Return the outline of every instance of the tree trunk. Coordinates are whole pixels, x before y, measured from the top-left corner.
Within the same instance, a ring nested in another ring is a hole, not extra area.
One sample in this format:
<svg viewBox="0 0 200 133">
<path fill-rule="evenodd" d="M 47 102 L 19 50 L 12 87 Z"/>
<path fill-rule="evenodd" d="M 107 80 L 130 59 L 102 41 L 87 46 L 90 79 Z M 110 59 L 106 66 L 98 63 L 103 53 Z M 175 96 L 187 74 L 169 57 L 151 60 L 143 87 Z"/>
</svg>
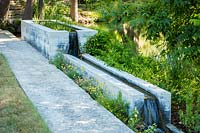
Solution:
<svg viewBox="0 0 200 133">
<path fill-rule="evenodd" d="M 70 0 L 71 3 L 70 8 L 70 15 L 73 21 L 78 22 L 78 0 Z"/>
<path fill-rule="evenodd" d="M 39 0 L 38 3 L 38 18 L 40 19 L 44 19 L 44 10 L 43 12 L 44 8 L 44 0 Z"/>
<path fill-rule="evenodd" d="M 26 3 L 25 10 L 23 16 L 23 18 L 21 19 L 26 20 L 32 20 L 33 14 L 33 6 L 34 0 L 27 0 Z"/>
<path fill-rule="evenodd" d="M 7 17 L 7 13 L 9 8 L 10 2 L 10 0 L 0 0 L 0 19 L 5 19 Z"/>
</svg>

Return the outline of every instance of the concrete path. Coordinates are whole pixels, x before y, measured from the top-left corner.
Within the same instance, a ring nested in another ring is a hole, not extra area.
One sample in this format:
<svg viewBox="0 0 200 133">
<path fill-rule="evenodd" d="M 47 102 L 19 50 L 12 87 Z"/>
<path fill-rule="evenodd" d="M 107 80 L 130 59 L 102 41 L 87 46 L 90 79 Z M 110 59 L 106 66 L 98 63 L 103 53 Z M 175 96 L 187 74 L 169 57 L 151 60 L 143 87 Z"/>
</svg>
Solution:
<svg viewBox="0 0 200 133">
<path fill-rule="evenodd" d="M 47 59 L 45 58 L 38 52 L 27 43 L 23 41 L 18 40 L 8 33 L 4 31 L 0 31 L 0 53 L 3 53 L 7 59 L 11 68 L 20 84 L 26 94 L 36 107 L 41 115 L 47 123 L 51 131 L 61 133 L 100 133 L 98 132 L 107 133 L 128 133 L 133 131 L 128 128 L 119 120 L 109 112 L 93 100 L 90 97 L 85 91 L 80 88 L 70 79 L 53 65 L 49 64 Z"/>
</svg>

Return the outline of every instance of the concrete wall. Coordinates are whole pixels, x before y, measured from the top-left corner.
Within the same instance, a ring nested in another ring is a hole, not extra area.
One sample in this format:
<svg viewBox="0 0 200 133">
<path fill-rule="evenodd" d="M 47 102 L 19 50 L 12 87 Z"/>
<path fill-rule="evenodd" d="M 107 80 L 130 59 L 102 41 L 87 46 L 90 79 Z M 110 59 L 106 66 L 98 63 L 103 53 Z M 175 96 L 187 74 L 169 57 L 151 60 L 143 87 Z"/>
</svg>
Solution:
<svg viewBox="0 0 200 133">
<path fill-rule="evenodd" d="M 86 79 L 92 80 L 94 82 L 102 88 L 106 94 L 112 98 L 117 98 L 117 97 L 120 91 L 122 94 L 123 99 L 127 102 L 130 103 L 129 113 L 130 115 L 135 108 L 140 112 L 142 112 L 142 110 L 144 103 L 144 94 L 136 90 L 120 81 L 106 73 L 92 66 L 77 58 L 70 55 L 65 54 L 64 56 L 66 61 L 73 65 L 77 70 L 78 73 L 82 75 Z"/>
<path fill-rule="evenodd" d="M 119 77 L 128 83 L 137 86 L 143 90 L 140 91 L 144 91 L 151 94 L 151 95 L 155 96 L 158 101 L 159 107 L 160 110 L 162 114 L 162 118 L 164 119 L 165 123 L 171 123 L 171 93 L 150 83 L 143 80 L 132 75 L 128 73 L 123 71 L 119 71 L 119 70 L 109 66 L 105 65 L 105 63 L 104 62 L 99 60 L 94 57 L 87 54 L 84 54 L 82 55 L 83 59 L 84 59 L 92 63 L 97 65 L 116 76 Z"/>
<path fill-rule="evenodd" d="M 56 54 L 58 50 L 65 51 L 67 51 L 69 47 L 69 32 L 67 31 L 57 31 L 46 27 L 41 25 L 37 24 L 30 20 L 22 20 L 21 26 L 21 30 L 22 38 L 23 39 L 25 40 L 42 53 L 43 55 L 49 59 L 54 57 Z"/>
<path fill-rule="evenodd" d="M 69 33 L 68 31 L 60 30 L 54 30 L 38 24 L 30 20 L 22 20 L 21 27 L 22 40 L 23 39 L 25 40 L 40 51 L 43 55 L 49 59 L 54 57 L 56 54 L 58 50 L 64 51 L 66 53 L 68 52 L 69 46 Z M 82 27 L 74 25 L 67 25 L 74 28 L 75 28 L 78 35 L 78 40 L 81 53 L 83 53 L 83 49 L 84 45 L 89 37 L 94 35 L 98 32 L 95 30 L 94 30 L 87 28 Z M 62 22 L 50 20 L 57 23 L 66 25 L 66 24 Z"/>
<path fill-rule="evenodd" d="M 78 37 L 79 46 L 81 53 L 84 53 L 84 48 L 83 48 L 89 37 L 93 36 L 98 33 L 96 32 L 98 31 L 84 27 L 79 26 L 75 25 L 71 25 L 69 26 L 73 28 L 78 30 L 76 30 Z M 56 21 L 58 23 L 67 25 L 65 23 Z"/>
</svg>

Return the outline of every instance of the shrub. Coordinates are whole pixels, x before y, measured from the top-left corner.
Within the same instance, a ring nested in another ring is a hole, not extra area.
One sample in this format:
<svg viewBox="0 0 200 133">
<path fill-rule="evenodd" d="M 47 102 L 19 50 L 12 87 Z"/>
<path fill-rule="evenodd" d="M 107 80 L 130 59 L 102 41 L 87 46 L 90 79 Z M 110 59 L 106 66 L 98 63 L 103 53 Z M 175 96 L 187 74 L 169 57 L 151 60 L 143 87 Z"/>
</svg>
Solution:
<svg viewBox="0 0 200 133">
<path fill-rule="evenodd" d="M 60 53 L 56 54 L 54 58 L 50 60 L 50 63 L 55 65 L 58 69 L 62 70 L 65 69 L 64 60 L 64 55 L 63 54 L 59 52 Z"/>
<path fill-rule="evenodd" d="M 85 45 L 85 51 L 91 54 L 92 55 L 101 55 L 103 54 L 102 51 L 106 52 L 111 45 L 111 37 L 109 33 L 100 31 L 99 33 L 93 36 L 87 41 L 87 45 Z"/>
<path fill-rule="evenodd" d="M 96 100 L 102 105 L 106 108 L 118 118 L 123 122 L 127 124 L 129 118 L 128 115 L 129 104 L 122 99 L 122 95 L 121 92 L 120 92 L 117 97 L 118 98 L 115 98 L 113 99 L 108 96 L 104 95 L 100 95 Z"/>
</svg>

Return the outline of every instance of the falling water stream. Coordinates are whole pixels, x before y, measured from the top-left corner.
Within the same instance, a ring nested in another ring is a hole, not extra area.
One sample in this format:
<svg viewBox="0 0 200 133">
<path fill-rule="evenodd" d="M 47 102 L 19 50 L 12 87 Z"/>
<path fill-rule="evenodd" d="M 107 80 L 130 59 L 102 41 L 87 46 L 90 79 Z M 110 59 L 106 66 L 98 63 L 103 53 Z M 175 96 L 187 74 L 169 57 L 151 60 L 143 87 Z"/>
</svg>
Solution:
<svg viewBox="0 0 200 133">
<path fill-rule="evenodd" d="M 69 45 L 68 54 L 72 55 L 76 57 L 79 57 L 80 52 L 78 43 L 78 39 L 77 32 L 75 31 L 71 32 L 69 32 Z"/>
<path fill-rule="evenodd" d="M 159 117 L 158 106 L 155 99 L 147 97 L 145 97 L 144 102 L 143 113 L 142 113 L 144 117 L 142 118 L 144 118 L 144 122 L 146 126 L 148 126 L 154 124 L 159 125 Z"/>
</svg>

